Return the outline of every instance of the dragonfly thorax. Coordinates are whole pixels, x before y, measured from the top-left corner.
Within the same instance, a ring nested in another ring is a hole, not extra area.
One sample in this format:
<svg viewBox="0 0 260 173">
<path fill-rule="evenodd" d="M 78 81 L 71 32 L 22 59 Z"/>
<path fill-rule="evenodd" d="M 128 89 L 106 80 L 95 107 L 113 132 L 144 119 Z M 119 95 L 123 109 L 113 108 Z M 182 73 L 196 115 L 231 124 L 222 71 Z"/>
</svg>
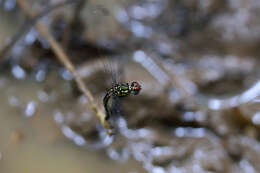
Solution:
<svg viewBox="0 0 260 173">
<path fill-rule="evenodd" d="M 131 86 L 127 83 L 123 83 L 119 84 L 113 85 L 115 86 L 111 88 L 112 91 L 115 96 L 120 97 L 129 96 L 127 95 L 131 94 Z"/>
</svg>

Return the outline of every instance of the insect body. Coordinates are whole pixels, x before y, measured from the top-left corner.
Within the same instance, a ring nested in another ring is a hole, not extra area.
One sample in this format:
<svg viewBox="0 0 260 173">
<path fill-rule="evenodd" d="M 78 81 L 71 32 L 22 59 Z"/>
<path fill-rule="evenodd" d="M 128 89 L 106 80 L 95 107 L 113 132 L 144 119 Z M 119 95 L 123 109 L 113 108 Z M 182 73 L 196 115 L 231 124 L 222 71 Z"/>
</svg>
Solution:
<svg viewBox="0 0 260 173">
<path fill-rule="evenodd" d="M 110 110 L 108 106 L 109 99 L 113 96 L 114 97 L 124 97 L 130 95 L 131 93 L 135 95 L 136 95 L 140 92 L 141 88 L 141 85 L 137 82 L 132 82 L 130 86 L 128 83 L 115 84 L 112 88 L 111 88 L 108 90 L 103 100 L 103 103 L 105 108 L 106 114 L 106 118 L 104 119 L 108 120 L 109 119 L 111 115 Z"/>
</svg>

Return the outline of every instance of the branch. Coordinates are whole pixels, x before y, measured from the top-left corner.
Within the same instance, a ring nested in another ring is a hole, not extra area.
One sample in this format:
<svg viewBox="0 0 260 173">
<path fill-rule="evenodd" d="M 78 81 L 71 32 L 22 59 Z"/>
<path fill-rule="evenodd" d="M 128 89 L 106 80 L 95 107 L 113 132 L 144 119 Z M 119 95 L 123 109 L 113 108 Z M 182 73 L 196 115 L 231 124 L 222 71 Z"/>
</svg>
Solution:
<svg viewBox="0 0 260 173">
<path fill-rule="evenodd" d="M 105 119 L 106 116 L 102 109 L 98 107 L 96 102 L 92 94 L 86 86 L 79 75 L 77 73 L 74 66 L 69 59 L 65 52 L 60 45 L 53 37 L 49 32 L 41 23 L 37 22 L 36 23 L 36 28 L 41 36 L 47 40 L 57 59 L 65 66 L 68 71 L 70 71 L 74 78 L 78 86 L 78 87 L 86 97 L 87 98 L 90 105 L 90 108 L 94 111 L 96 115 L 99 119 L 109 135 L 113 134 L 112 133 L 112 125 L 107 121 Z M 35 13 L 31 10 L 28 4 L 23 0 L 17 0 L 17 2 L 20 7 L 29 18 L 33 18 Z"/>
</svg>

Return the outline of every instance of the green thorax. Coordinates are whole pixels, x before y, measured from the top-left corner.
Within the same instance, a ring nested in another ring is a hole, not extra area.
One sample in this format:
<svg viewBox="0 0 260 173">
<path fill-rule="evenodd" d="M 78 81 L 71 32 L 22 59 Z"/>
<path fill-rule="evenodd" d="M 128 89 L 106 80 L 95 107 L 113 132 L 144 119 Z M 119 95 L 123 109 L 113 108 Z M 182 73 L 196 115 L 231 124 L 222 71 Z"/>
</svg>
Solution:
<svg viewBox="0 0 260 173">
<path fill-rule="evenodd" d="M 131 94 L 132 89 L 131 86 L 130 87 L 128 83 L 123 83 L 119 84 L 113 85 L 115 86 L 110 89 L 110 90 L 113 94 L 114 95 L 118 97 L 122 97 L 127 96 L 130 94 Z"/>
</svg>

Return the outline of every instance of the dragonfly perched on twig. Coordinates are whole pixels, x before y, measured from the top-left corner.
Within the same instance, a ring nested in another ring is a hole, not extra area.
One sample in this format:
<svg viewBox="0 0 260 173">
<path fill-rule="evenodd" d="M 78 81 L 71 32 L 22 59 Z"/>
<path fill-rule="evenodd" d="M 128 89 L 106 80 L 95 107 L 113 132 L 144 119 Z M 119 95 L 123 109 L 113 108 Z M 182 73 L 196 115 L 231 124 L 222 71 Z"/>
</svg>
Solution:
<svg viewBox="0 0 260 173">
<path fill-rule="evenodd" d="M 119 103 L 115 103 L 119 101 L 118 97 L 119 98 L 126 97 L 132 94 L 134 95 L 138 95 L 142 88 L 140 84 L 139 83 L 135 81 L 131 82 L 131 84 L 122 82 L 119 82 L 119 71 L 114 69 L 111 65 L 110 68 L 110 73 L 112 77 L 112 84 L 111 88 L 108 89 L 103 99 L 103 104 L 105 109 L 106 115 L 105 120 L 110 120 L 110 119 L 113 115 L 116 112 L 112 109 L 120 109 L 116 107 L 119 106 Z M 109 102 L 111 98 L 113 103 L 109 107 Z"/>
<path fill-rule="evenodd" d="M 103 100 L 104 108 L 105 106 L 106 116 L 106 120 L 108 120 L 110 118 L 111 114 L 111 112 L 109 108 L 108 103 L 109 99 L 113 96 L 114 97 L 125 97 L 131 94 L 138 95 L 141 89 L 141 85 L 137 82 L 135 81 L 131 83 L 131 85 L 128 84 L 130 83 L 118 83 L 111 87 L 107 92 Z"/>
</svg>

